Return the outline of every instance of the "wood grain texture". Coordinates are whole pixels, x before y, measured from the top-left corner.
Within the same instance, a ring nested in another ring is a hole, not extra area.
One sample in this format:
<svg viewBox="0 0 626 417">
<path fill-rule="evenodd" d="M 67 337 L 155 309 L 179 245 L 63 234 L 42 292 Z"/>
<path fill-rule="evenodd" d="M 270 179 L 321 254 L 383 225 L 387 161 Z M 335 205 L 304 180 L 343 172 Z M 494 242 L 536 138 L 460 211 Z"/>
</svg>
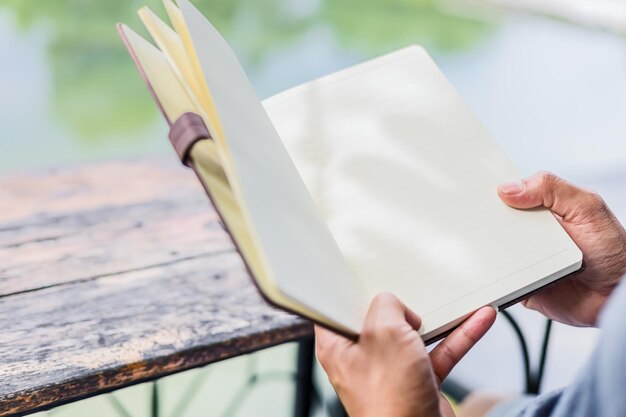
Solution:
<svg viewBox="0 0 626 417">
<path fill-rule="evenodd" d="M 0 178 L 0 378 L 0 416 L 27 413 L 249 352 L 311 334 L 311 325 L 305 321 L 267 306 L 252 285 L 241 261 L 192 173 L 181 167 L 172 158 L 167 162 L 160 160 L 140 160 L 116 162 Z"/>
</svg>

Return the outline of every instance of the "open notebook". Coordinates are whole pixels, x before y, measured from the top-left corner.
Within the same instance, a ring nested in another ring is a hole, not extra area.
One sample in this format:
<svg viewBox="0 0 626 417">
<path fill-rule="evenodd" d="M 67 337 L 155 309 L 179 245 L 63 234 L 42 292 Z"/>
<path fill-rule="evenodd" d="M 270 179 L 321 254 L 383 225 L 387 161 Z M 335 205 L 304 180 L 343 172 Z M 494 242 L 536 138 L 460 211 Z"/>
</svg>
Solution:
<svg viewBox="0 0 626 417">
<path fill-rule="evenodd" d="M 496 195 L 496 184 L 519 176 L 510 161 L 505 157 L 423 49 L 414 45 L 285 91 L 261 103 L 231 48 L 203 15 L 187 0 L 178 0 L 178 6 L 164 0 L 173 29 L 145 7 L 138 12 L 158 48 L 122 24 L 117 28 L 157 103 L 172 128 L 170 136 L 181 158 L 197 173 L 264 297 L 272 303 L 348 335 L 358 335 L 370 300 L 378 293 L 389 290 L 424 318 L 420 333 L 428 341 L 437 339 L 482 305 L 500 307 L 580 268 L 583 255 L 550 213 L 544 210 L 518 211 L 505 206 Z"/>
</svg>

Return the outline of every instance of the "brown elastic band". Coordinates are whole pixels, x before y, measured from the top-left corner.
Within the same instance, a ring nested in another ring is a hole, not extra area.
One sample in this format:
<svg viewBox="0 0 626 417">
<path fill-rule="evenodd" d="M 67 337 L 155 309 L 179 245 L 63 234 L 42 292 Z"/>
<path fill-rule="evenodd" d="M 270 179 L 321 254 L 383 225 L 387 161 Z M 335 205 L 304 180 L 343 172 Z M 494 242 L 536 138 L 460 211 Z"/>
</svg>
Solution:
<svg viewBox="0 0 626 417">
<path fill-rule="evenodd" d="M 199 140 L 212 138 L 201 116 L 195 113 L 188 112 L 183 114 L 171 125 L 169 134 L 168 136 L 172 144 L 182 163 L 187 166 L 191 166 L 189 155 L 191 148 Z"/>
</svg>

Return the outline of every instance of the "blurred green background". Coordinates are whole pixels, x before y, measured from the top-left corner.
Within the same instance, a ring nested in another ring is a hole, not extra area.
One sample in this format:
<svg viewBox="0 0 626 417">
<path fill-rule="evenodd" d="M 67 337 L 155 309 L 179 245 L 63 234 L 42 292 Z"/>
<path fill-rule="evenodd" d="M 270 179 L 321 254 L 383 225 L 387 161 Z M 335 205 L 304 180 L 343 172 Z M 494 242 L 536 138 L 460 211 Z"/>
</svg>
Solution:
<svg viewBox="0 0 626 417">
<path fill-rule="evenodd" d="M 194 2 L 231 43 L 261 98 L 378 55 L 414 43 L 424 45 L 500 145 L 524 173 L 546 168 L 600 191 L 623 219 L 626 209 L 622 181 L 626 177 L 626 42 L 623 36 L 533 14 L 490 7 L 478 1 L 402 0 L 198 0 Z M 108 159 L 160 154 L 175 159 L 166 137 L 166 128 L 113 26 L 122 21 L 147 36 L 134 11 L 146 4 L 162 17 L 166 16 L 159 1 L 31 0 L 0 0 L 0 174 Z M 291 411 L 293 388 L 289 374 L 293 371 L 295 350 L 290 345 L 167 378 L 159 382 L 166 416 L 288 416 Z M 472 353 L 454 375 L 472 386 L 512 391 L 520 390 L 521 373 L 515 354 L 502 355 L 517 348 L 507 329 L 498 324 L 481 348 Z M 124 416 L 120 403 L 135 416 L 147 415 L 151 385 L 141 385 L 110 396 L 97 397 L 50 411 L 51 416 Z M 545 389 L 565 385 L 575 373 L 594 343 L 595 333 L 556 327 L 557 339 L 550 349 L 566 351 L 548 364 Z M 234 397 L 256 366 L 275 375 L 233 403 Z M 539 321 L 529 313 L 515 310 L 531 334 Z M 199 387 L 191 398 L 189 387 Z M 486 359 L 492 366 L 484 369 Z"/>
<path fill-rule="evenodd" d="M 145 3 L 165 19 L 165 14 L 159 1 L 111 1 L 62 0 L 46 2 L 27 0 L 1 0 L 0 5 L 1 46 L 8 78 L 0 108 L 11 115 L 6 140 L 2 141 L 0 165 L 3 172 L 15 166 L 58 164 L 68 161 L 159 151 L 166 147 L 164 126 L 114 29 L 114 22 L 124 22 L 138 29 L 143 29 L 135 11 Z M 435 1 L 394 0 L 389 2 L 346 0 L 340 1 L 294 0 L 203 0 L 196 2 L 237 51 L 259 93 L 263 97 L 313 77 L 410 43 L 419 42 L 442 51 L 462 51 L 478 43 L 490 32 L 490 25 L 480 20 L 444 13 Z M 303 47 L 327 50 L 318 59 L 302 63 L 290 52 Z"/>
<path fill-rule="evenodd" d="M 596 171 L 598 166 L 617 168 L 624 164 L 624 147 L 618 144 L 626 131 L 617 110 L 625 108 L 624 57 L 624 38 L 558 21 L 539 18 L 482 5 L 480 1 L 430 0 L 199 0 L 195 2 L 234 47 L 261 99 L 300 83 L 412 43 L 425 46 L 498 141 L 524 171 L 547 167 L 565 174 Z M 29 0 L 0 0 L 0 110 L 3 120 L 0 142 L 0 174 L 10 171 L 132 155 L 169 152 L 165 127 L 114 30 L 115 22 L 124 22 L 148 36 L 134 12 L 145 3 L 165 18 L 161 1 Z M 589 149 L 589 138 L 600 135 L 618 150 L 607 157 L 607 153 Z M 548 147 L 541 157 L 533 154 L 533 146 Z M 557 152 L 566 163 L 553 163 Z"/>
</svg>

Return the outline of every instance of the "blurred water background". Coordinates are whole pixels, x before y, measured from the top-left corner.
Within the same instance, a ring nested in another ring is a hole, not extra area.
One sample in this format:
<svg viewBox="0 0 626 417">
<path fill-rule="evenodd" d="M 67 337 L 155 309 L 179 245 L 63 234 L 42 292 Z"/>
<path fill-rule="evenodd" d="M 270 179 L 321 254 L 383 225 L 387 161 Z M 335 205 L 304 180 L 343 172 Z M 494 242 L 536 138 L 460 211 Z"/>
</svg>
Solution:
<svg viewBox="0 0 626 417">
<path fill-rule="evenodd" d="M 624 222 L 626 215 L 626 36 L 626 3 L 621 1 L 518 1 L 512 10 L 510 1 L 368 0 L 198 0 L 194 1 L 234 47 L 261 98 L 378 55 L 414 43 L 425 46 L 492 135 L 525 175 L 543 168 L 600 191 Z M 0 0 L 0 174 L 108 159 L 160 154 L 174 156 L 166 137 L 166 128 L 115 31 L 114 24 L 123 21 L 147 36 L 134 11 L 146 3 L 162 17 L 166 16 L 159 1 Z M 162 380 L 164 408 L 175 415 L 287 416 L 291 411 L 293 386 L 289 377 L 261 384 L 233 405 L 229 403 L 254 365 L 287 373 L 293 371 L 294 347 L 289 345 L 172 377 Z M 522 389 L 521 363 L 515 338 L 505 322 L 499 319 L 495 329 L 454 373 L 454 377 L 473 387 L 518 392 Z M 560 387 L 571 381 L 595 343 L 597 331 L 556 326 L 549 354 L 544 390 Z M 124 415 L 106 395 L 50 411 L 53 415 L 97 416 Z M 115 395 L 136 417 L 147 413 L 149 388 L 142 385 Z M 538 348 L 543 324 L 541 317 L 517 307 L 512 311 L 520 320 L 534 347 Z M 200 386 L 194 397 L 185 397 L 188 386 Z M 615 12 L 601 14 L 598 8 L 609 5 Z"/>
</svg>

